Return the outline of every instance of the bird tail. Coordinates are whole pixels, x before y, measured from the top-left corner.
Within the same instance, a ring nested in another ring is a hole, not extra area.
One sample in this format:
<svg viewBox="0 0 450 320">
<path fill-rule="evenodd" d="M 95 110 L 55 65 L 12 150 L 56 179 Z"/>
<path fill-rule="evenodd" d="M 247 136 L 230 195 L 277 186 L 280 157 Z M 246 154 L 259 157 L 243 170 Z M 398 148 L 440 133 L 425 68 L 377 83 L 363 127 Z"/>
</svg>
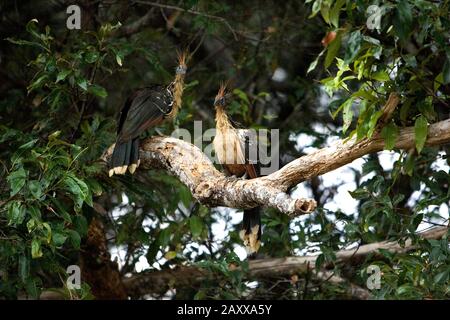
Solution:
<svg viewBox="0 0 450 320">
<path fill-rule="evenodd" d="M 114 174 L 126 174 L 127 168 L 132 175 L 138 166 L 140 162 L 139 157 L 139 141 L 137 137 L 136 139 L 123 142 L 116 142 L 113 153 L 111 157 L 110 164 L 109 176 L 112 176 Z"/>
<path fill-rule="evenodd" d="M 242 228 L 240 232 L 240 237 L 243 241 L 249 256 L 250 257 L 254 256 L 260 248 L 261 240 L 261 215 L 260 208 L 251 208 L 253 209 L 244 210 Z"/>
</svg>

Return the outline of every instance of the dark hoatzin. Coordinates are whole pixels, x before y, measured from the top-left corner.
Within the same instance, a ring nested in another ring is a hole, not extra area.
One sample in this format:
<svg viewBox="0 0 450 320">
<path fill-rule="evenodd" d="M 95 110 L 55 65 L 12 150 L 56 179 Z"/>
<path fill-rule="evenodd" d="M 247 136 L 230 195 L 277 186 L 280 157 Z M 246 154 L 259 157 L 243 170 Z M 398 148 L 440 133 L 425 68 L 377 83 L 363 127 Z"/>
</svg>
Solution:
<svg viewBox="0 0 450 320">
<path fill-rule="evenodd" d="M 222 84 L 216 97 L 214 103 L 216 111 L 216 134 L 213 143 L 216 155 L 219 161 L 222 165 L 227 175 L 233 175 L 239 177 L 243 176 L 252 179 L 258 177 L 257 169 L 257 165 L 252 163 L 246 153 L 249 149 L 249 133 L 243 129 L 236 129 L 232 124 L 226 112 L 227 101 L 225 95 L 226 85 Z M 244 210 L 242 228 L 239 234 L 243 241 L 249 255 L 252 256 L 257 252 L 260 246 L 261 232 L 261 217 L 259 208 Z"/>
<path fill-rule="evenodd" d="M 118 126 L 117 137 L 115 147 L 111 158 L 109 176 L 116 174 L 126 174 L 127 168 L 132 175 L 140 164 L 139 155 L 139 137 L 143 132 L 149 128 L 157 126 L 167 119 L 173 119 L 176 115 L 181 105 L 181 100 L 184 87 L 184 80 L 187 68 L 186 63 L 186 53 L 181 53 L 178 57 L 178 64 L 174 81 L 167 86 L 161 85 L 154 85 L 140 89 L 134 92 L 127 100 L 121 111 Z"/>
</svg>

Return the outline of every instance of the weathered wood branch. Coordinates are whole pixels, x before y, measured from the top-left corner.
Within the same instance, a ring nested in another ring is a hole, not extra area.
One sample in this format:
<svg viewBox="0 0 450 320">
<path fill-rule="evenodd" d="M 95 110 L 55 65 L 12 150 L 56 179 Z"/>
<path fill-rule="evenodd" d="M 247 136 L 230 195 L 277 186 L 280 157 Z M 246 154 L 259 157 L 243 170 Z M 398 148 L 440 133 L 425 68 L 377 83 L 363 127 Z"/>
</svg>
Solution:
<svg viewBox="0 0 450 320">
<path fill-rule="evenodd" d="M 316 206 L 316 202 L 311 199 L 294 198 L 274 186 L 261 183 L 259 179 L 247 180 L 227 177 L 215 168 L 210 159 L 197 147 L 187 142 L 175 138 L 156 136 L 142 142 L 140 151 L 141 163 L 140 168 L 160 168 L 179 178 L 179 180 L 189 188 L 192 194 L 200 203 L 210 206 L 224 206 L 244 209 L 259 206 L 266 206 L 275 208 L 292 217 L 298 215 L 312 212 Z M 112 147 L 107 151 L 107 157 L 112 153 Z"/>
<path fill-rule="evenodd" d="M 228 178 L 218 171 L 204 153 L 195 146 L 187 142 L 170 137 L 151 137 L 141 143 L 141 169 L 160 168 L 179 178 L 181 182 L 188 186 L 194 197 L 203 204 L 210 206 L 225 206 L 235 208 L 250 208 L 258 206 L 272 207 L 292 217 L 312 212 L 316 206 L 315 201 L 310 199 L 296 199 L 287 194 L 287 190 L 301 182 L 333 170 L 351 162 L 367 154 L 383 150 L 385 141 L 378 134 L 370 139 L 366 138 L 356 142 L 356 138 L 338 141 L 331 146 L 321 149 L 296 159 L 279 170 L 267 176 L 255 179 L 247 180 Z M 429 125 L 428 136 L 426 145 L 432 146 L 450 142 L 450 119 Z M 415 147 L 414 127 L 408 127 L 400 130 L 395 146 L 400 149 L 411 149 Z M 105 154 L 106 159 L 111 153 L 112 148 Z"/>
<path fill-rule="evenodd" d="M 170 269 L 158 271 L 146 272 L 124 279 L 123 283 L 128 293 L 133 296 L 140 296 L 151 293 L 155 293 L 162 294 L 171 288 L 178 287 L 193 287 L 197 283 L 206 279 L 215 277 L 215 275 L 207 270 L 189 266 L 181 266 L 174 269 Z M 295 256 L 280 258 L 272 258 L 249 261 L 249 272 L 248 276 L 251 280 L 275 277 L 306 274 L 313 271 L 318 254 L 313 256 Z M 364 245 L 354 249 L 347 250 L 343 250 L 336 252 L 336 263 L 357 264 L 361 263 L 371 253 L 375 259 L 383 256 L 378 251 L 383 249 L 393 253 L 404 253 L 416 249 L 413 243 L 409 238 L 402 247 L 397 241 L 386 241 Z M 417 234 L 424 239 L 440 239 L 448 232 L 449 226 L 444 227 L 436 227 L 424 232 Z M 321 271 L 325 273 L 317 273 L 317 277 L 328 274 L 326 269 Z M 331 278 L 331 281 L 342 283 L 342 281 L 336 278 Z M 359 291 L 361 299 L 366 293 Z M 331 268 L 331 265 L 324 267 Z"/>
<path fill-rule="evenodd" d="M 331 146 L 321 149 L 299 158 L 291 162 L 279 170 L 268 176 L 260 178 L 266 184 L 279 187 L 281 190 L 285 190 L 301 182 L 326 173 L 343 166 L 365 155 L 384 150 L 384 140 L 379 134 L 370 139 L 366 138 L 359 141 L 355 138 L 344 140 L 339 140 Z M 450 143 L 450 119 L 448 119 L 429 126 L 426 145 L 430 146 Z M 408 150 L 415 148 L 415 136 L 413 127 L 407 127 L 400 130 L 395 144 L 395 148 Z"/>
</svg>

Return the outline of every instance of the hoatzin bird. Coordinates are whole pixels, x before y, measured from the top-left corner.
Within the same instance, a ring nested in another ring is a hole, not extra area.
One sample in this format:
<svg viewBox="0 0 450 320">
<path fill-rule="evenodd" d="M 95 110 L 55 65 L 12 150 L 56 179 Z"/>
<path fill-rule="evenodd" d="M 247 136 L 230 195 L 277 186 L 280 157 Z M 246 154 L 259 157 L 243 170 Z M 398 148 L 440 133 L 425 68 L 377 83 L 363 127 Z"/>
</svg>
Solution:
<svg viewBox="0 0 450 320">
<path fill-rule="evenodd" d="M 126 174 L 127 168 L 132 175 L 140 164 L 139 155 L 139 137 L 143 132 L 149 128 L 157 126 L 167 119 L 173 119 L 176 115 L 181 105 L 181 100 L 184 87 L 184 80 L 187 68 L 186 63 L 187 52 L 178 54 L 178 64 L 174 81 L 167 86 L 161 85 L 154 85 L 136 90 L 127 100 L 120 113 L 118 124 L 117 138 L 110 164 L 109 176 L 116 174 Z"/>
<path fill-rule="evenodd" d="M 235 128 L 228 117 L 226 110 L 228 104 L 225 93 L 226 89 L 226 85 L 222 84 L 215 98 L 214 104 L 216 112 L 215 123 L 216 121 L 216 134 L 213 143 L 214 148 L 217 158 L 223 167 L 227 175 L 233 175 L 237 177 L 257 178 L 259 176 L 257 172 L 258 170 L 257 164 L 252 164 L 246 152 L 250 148 L 248 130 Z M 243 217 L 242 228 L 239 234 L 244 243 L 249 256 L 254 256 L 260 247 L 261 231 L 261 217 L 259 208 L 244 210 Z"/>
</svg>

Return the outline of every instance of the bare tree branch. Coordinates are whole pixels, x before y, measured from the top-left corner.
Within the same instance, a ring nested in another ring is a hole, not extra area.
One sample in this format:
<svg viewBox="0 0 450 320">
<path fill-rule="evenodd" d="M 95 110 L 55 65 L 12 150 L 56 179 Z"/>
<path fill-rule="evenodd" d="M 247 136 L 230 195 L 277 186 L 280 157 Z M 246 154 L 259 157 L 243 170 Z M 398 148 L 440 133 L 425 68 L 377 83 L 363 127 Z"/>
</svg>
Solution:
<svg viewBox="0 0 450 320">
<path fill-rule="evenodd" d="M 222 17 L 217 16 L 189 9 L 186 9 L 179 7 L 171 5 L 163 4 L 150 1 L 136 0 L 133 1 L 136 3 L 143 4 L 161 8 L 173 10 L 201 16 L 218 21 L 224 24 L 231 32 L 232 33 L 235 40 L 238 40 L 237 34 L 236 32 L 231 26 L 227 19 Z"/>
<path fill-rule="evenodd" d="M 218 171 L 202 151 L 190 143 L 170 137 L 152 137 L 142 142 L 141 151 L 141 169 L 158 168 L 164 169 L 176 177 L 190 189 L 194 198 L 207 206 L 224 206 L 243 209 L 259 206 L 265 206 L 275 208 L 291 217 L 311 213 L 316 207 L 316 202 L 311 199 L 296 199 L 287 194 L 287 190 L 301 182 L 331 171 L 367 154 L 383 150 L 385 141 L 377 134 L 370 139 L 366 138 L 359 141 L 355 138 L 339 141 L 332 145 L 296 159 L 279 170 L 267 176 L 255 179 L 247 180 L 228 178 Z M 450 142 L 450 119 L 429 125 L 427 145 L 437 145 Z M 411 149 L 415 147 L 414 127 L 406 127 L 400 131 L 395 146 L 400 149 Z M 112 151 L 111 147 L 105 154 L 104 159 L 108 158 Z"/>
<path fill-rule="evenodd" d="M 225 206 L 235 208 L 250 208 L 262 205 L 276 208 L 292 217 L 298 215 L 312 212 L 317 205 L 313 199 L 295 199 L 286 193 L 270 185 L 258 183 L 253 183 L 248 180 L 226 177 L 216 169 L 209 158 L 197 147 L 187 142 L 171 137 L 153 137 L 141 142 L 141 168 L 162 168 L 180 179 L 190 190 L 194 198 L 207 206 Z M 111 153 L 112 148 L 107 153 L 108 157 Z"/>
<path fill-rule="evenodd" d="M 261 178 L 264 184 L 275 186 L 282 190 L 286 190 L 290 187 L 304 181 L 331 171 L 349 163 L 356 159 L 368 154 L 384 150 L 384 140 L 379 134 L 370 139 L 366 138 L 359 141 L 355 138 L 338 141 L 331 146 L 321 149 L 299 158 L 293 161 L 271 175 Z M 444 144 L 450 142 L 450 119 L 429 125 L 426 145 L 431 146 Z M 415 148 L 415 143 L 414 126 L 401 129 L 395 143 L 395 148 L 408 150 Z"/>
<path fill-rule="evenodd" d="M 162 294 L 172 287 L 190 287 L 203 280 L 216 277 L 211 272 L 195 267 L 181 266 L 174 269 L 148 272 L 135 275 L 129 278 L 124 279 L 123 283 L 128 293 L 133 296 L 140 296 L 151 293 L 158 293 Z M 249 278 L 255 279 L 262 278 L 285 276 L 296 274 L 305 274 L 310 270 L 315 268 L 315 263 L 318 255 L 312 256 L 295 256 L 280 258 L 272 258 L 249 261 Z M 397 241 L 386 241 L 364 245 L 354 249 L 348 250 L 344 250 L 336 252 L 336 263 L 343 263 L 352 264 L 361 263 L 369 254 L 373 254 L 375 258 L 380 257 L 379 250 L 383 249 L 393 253 L 404 253 L 416 249 L 412 241 L 408 239 L 404 246 L 400 246 Z M 449 226 L 432 228 L 428 231 L 417 234 L 424 239 L 440 239 L 448 232 Z M 367 292 L 361 291 L 359 287 L 355 286 L 356 294 L 363 298 Z M 327 275 L 327 271 L 325 269 L 321 275 L 319 272 L 318 277 Z M 340 279 L 334 278 L 332 281 L 341 283 Z M 333 266 L 325 266 L 330 268 Z"/>
</svg>

